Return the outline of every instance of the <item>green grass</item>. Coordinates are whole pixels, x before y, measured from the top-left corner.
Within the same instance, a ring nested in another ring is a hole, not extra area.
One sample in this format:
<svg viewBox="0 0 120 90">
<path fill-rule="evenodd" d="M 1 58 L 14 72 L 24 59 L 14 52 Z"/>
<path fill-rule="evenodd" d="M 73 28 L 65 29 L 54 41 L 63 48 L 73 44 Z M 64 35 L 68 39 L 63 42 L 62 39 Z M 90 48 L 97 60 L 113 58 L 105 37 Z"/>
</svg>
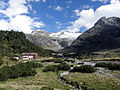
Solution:
<svg viewBox="0 0 120 90">
<path fill-rule="evenodd" d="M 120 62 L 120 57 L 113 57 L 111 58 L 91 58 L 79 59 L 77 60 L 86 61 L 92 61 L 90 60 L 99 61 L 116 61 Z"/>
<path fill-rule="evenodd" d="M 120 79 L 115 79 L 117 78 L 102 75 L 91 74 L 85 73 L 71 73 L 68 75 L 63 77 L 66 78 L 68 80 L 72 81 L 76 81 L 82 86 L 84 83 L 85 85 L 86 86 L 90 88 L 95 88 L 95 90 L 120 90 Z"/>
<path fill-rule="evenodd" d="M 67 90 L 72 88 L 67 85 L 65 85 L 58 81 L 58 77 L 56 73 L 54 72 L 42 72 L 42 71 L 44 68 L 45 67 L 41 68 L 36 69 L 37 73 L 35 76 L 26 77 L 22 77 L 15 79 L 10 79 L 6 81 L 2 82 L 0 82 L 0 87 L 4 89 L 2 90 L 13 90 L 17 89 L 28 90 L 40 90 L 40 88 L 42 88 L 44 86 L 48 86 L 54 88 L 56 90 Z"/>
<path fill-rule="evenodd" d="M 0 82 L 0 90 L 13 90 L 17 89 L 22 90 L 41 90 L 39 89 L 45 86 L 46 87 L 48 86 L 54 88 L 56 90 L 74 90 L 73 88 L 68 86 L 69 85 L 65 85 L 58 81 L 58 74 L 57 76 L 56 72 L 42 72 L 42 71 L 46 66 L 51 65 L 59 65 L 56 63 L 42 63 L 43 67 L 44 68 L 40 68 L 36 69 L 37 73 L 35 76 L 26 77 L 22 77 L 15 79 L 10 79 L 6 81 L 2 82 Z M 109 77 L 102 75 L 97 75 L 93 73 L 94 74 L 83 73 L 79 73 L 75 72 L 77 73 L 71 73 L 68 75 L 63 77 L 71 81 L 76 81 L 81 85 L 83 85 L 84 82 L 86 86 L 90 88 L 95 88 L 95 90 L 120 90 L 120 79 L 117 79 L 113 77 Z M 9 64 L 12 65 L 18 63 L 20 62 L 18 61 L 18 62 L 9 61 Z M 116 73 L 118 75 L 120 75 L 120 71 L 115 71 L 117 72 L 113 72 Z M 5 62 L 4 63 L 6 66 L 7 59 L 4 59 Z M 39 63 L 41 61 L 32 61 L 35 62 Z M 59 73 L 62 72 L 64 71 L 60 71 Z M 19 61 L 22 62 L 23 62 L 25 61 Z"/>
</svg>

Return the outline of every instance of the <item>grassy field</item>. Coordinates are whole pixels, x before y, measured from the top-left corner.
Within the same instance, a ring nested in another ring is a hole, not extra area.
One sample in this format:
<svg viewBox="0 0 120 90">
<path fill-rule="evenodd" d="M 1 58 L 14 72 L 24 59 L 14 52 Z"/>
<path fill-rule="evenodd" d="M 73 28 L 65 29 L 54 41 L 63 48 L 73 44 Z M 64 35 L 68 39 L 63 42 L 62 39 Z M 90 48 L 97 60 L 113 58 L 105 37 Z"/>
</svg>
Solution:
<svg viewBox="0 0 120 90">
<path fill-rule="evenodd" d="M 73 88 L 58 81 L 59 80 L 58 76 L 56 72 L 42 72 L 42 71 L 46 66 L 51 65 L 56 65 L 59 63 L 55 63 L 51 62 L 53 63 L 49 62 L 51 63 L 42 63 L 43 67 L 42 68 L 38 68 L 36 69 L 37 73 L 35 76 L 25 77 L 20 77 L 16 79 L 10 79 L 6 81 L 2 82 L 0 82 L 0 90 L 39 90 L 44 86 L 48 86 L 54 88 L 56 90 L 74 90 Z M 82 73 L 71 73 L 68 75 L 63 77 L 66 79 L 70 81 L 75 81 L 79 83 L 81 87 L 84 83 L 85 85 L 86 86 L 90 88 L 95 88 L 95 90 L 120 90 L 120 79 L 119 79 L 112 77 L 99 74 L 96 74 L 92 73 L 94 74 Z M 20 62 L 24 62 L 23 60 L 17 61 L 11 61 L 6 58 L 4 58 L 4 64 L 2 65 L 12 65 L 16 64 Z M 120 75 L 120 71 L 115 71 L 114 73 L 118 76 Z M 39 63 L 39 61 L 35 61 L 33 62 Z M 46 61 L 49 58 L 45 58 Z M 64 71 L 60 71 L 59 73 L 63 72 Z"/>
<path fill-rule="evenodd" d="M 20 77 L 16 79 L 10 79 L 6 81 L 2 82 L 0 82 L 0 88 L 2 88 L 2 90 L 16 90 L 14 89 L 21 90 L 40 90 L 41 87 L 46 86 L 52 87 L 56 90 L 69 90 L 72 88 L 67 85 L 65 85 L 58 81 L 58 77 L 56 73 L 54 72 L 42 72 L 42 71 L 44 68 L 45 67 L 41 68 L 36 69 L 37 73 L 35 76 L 25 77 Z M 46 66 L 48 65 L 44 64 L 42 65 Z"/>
<path fill-rule="evenodd" d="M 78 59 L 76 60 L 87 61 L 92 61 L 90 60 L 99 61 L 119 61 L 120 63 L 120 57 L 114 57 L 110 58 L 88 58 L 82 59 Z"/>
<path fill-rule="evenodd" d="M 83 86 L 87 86 L 89 88 L 94 88 L 96 90 L 120 90 L 120 79 L 117 79 L 113 77 L 101 75 L 99 73 L 98 75 L 96 74 L 80 73 L 71 73 L 68 75 L 63 77 L 66 79 L 70 81 L 76 81 L 80 84 L 79 85 Z"/>
</svg>

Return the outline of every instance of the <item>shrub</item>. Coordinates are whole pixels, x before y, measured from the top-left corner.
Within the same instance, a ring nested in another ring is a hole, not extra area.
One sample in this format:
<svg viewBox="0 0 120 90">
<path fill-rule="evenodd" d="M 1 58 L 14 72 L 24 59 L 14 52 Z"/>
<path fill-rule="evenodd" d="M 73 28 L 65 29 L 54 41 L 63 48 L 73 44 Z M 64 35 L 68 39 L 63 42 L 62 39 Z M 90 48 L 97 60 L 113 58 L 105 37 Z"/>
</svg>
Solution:
<svg viewBox="0 0 120 90">
<path fill-rule="evenodd" d="M 43 67 L 43 65 L 39 63 L 29 62 L 27 62 L 24 64 L 28 66 L 26 67 L 33 68 L 38 68 Z"/>
<path fill-rule="evenodd" d="M 60 78 L 62 82 L 70 85 L 74 87 L 79 88 L 79 83 L 77 82 L 68 80 L 63 77 L 60 77 Z"/>
<path fill-rule="evenodd" d="M 61 70 L 70 70 L 70 66 L 65 63 L 62 63 L 58 65 L 58 69 Z"/>
<path fill-rule="evenodd" d="M 62 64 L 56 65 L 46 66 L 44 70 L 42 71 L 44 72 L 53 71 L 54 72 L 58 72 L 58 70 L 69 70 L 70 68 L 70 66 L 65 63 L 60 63 Z"/>
<path fill-rule="evenodd" d="M 38 73 L 34 70 L 31 70 L 24 72 L 19 76 L 22 77 L 33 76 L 37 74 Z"/>
<path fill-rule="evenodd" d="M 14 61 L 19 61 L 17 59 L 11 56 L 9 56 L 9 60 Z"/>
<path fill-rule="evenodd" d="M 4 64 L 3 63 L 2 59 L 1 61 L 0 59 L 0 65 Z"/>
<path fill-rule="evenodd" d="M 120 64 L 110 63 L 98 63 L 94 66 L 97 67 L 105 67 L 109 69 L 110 70 L 120 70 Z"/>
<path fill-rule="evenodd" d="M 48 60 L 44 60 L 40 62 L 50 62 L 59 63 L 63 63 L 64 61 L 60 59 L 52 59 Z"/>
<path fill-rule="evenodd" d="M 96 71 L 96 70 L 93 66 L 89 65 L 83 65 L 79 67 L 75 67 L 70 71 L 73 72 L 77 72 L 88 73 L 92 73 Z"/>
<path fill-rule="evenodd" d="M 0 88 L 0 90 L 7 90 L 4 88 Z"/>
<path fill-rule="evenodd" d="M 64 61 L 74 63 L 76 61 L 72 60 L 66 60 L 68 59 L 64 60 Z"/>
<path fill-rule="evenodd" d="M 53 71 L 54 72 L 58 71 L 58 66 L 56 65 L 52 65 L 50 66 L 46 66 L 44 70 L 42 71 L 44 72 Z"/>
<path fill-rule="evenodd" d="M 54 90 L 54 88 L 45 86 L 40 89 L 41 90 Z"/>
<path fill-rule="evenodd" d="M 110 67 L 108 66 L 112 63 L 97 63 L 96 62 L 95 67 Z"/>
<path fill-rule="evenodd" d="M 1 71 L 0 69 L 0 81 L 4 81 L 8 79 L 9 78 L 9 74 L 5 71 Z"/>
<path fill-rule="evenodd" d="M 14 65 L 10 67 L 9 66 L 5 66 L 1 68 L 0 69 L 0 81 L 4 81 L 10 78 L 14 78 L 12 79 L 16 78 L 21 77 L 33 76 L 38 73 L 34 70 L 33 69 L 38 67 L 42 67 L 42 64 L 30 62 L 26 62 L 28 63 L 22 63 L 15 65 Z"/>
<path fill-rule="evenodd" d="M 120 70 L 120 64 L 110 64 L 108 68 L 110 70 Z"/>
</svg>

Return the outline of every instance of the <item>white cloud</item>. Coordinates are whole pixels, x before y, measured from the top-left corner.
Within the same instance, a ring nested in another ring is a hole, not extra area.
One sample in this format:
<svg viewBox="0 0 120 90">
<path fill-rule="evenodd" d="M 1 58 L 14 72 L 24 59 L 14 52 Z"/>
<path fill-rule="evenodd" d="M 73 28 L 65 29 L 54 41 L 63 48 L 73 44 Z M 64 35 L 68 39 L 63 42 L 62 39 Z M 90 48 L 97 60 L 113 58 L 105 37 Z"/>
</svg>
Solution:
<svg viewBox="0 0 120 90">
<path fill-rule="evenodd" d="M 31 2 L 30 1 L 34 2 L 38 2 L 41 1 L 45 3 L 47 1 L 45 0 L 27 0 L 27 1 Z"/>
<path fill-rule="evenodd" d="M 28 1 L 32 1 L 39 2 L 41 0 L 26 0 Z"/>
<path fill-rule="evenodd" d="M 72 0 L 68 1 L 65 3 L 71 4 L 72 2 Z"/>
<path fill-rule="evenodd" d="M 73 11 L 76 15 L 78 18 L 78 19 L 71 23 L 72 25 L 68 27 L 64 30 L 59 31 L 61 32 L 51 34 L 51 36 L 55 37 L 66 38 L 76 38 L 82 33 L 79 33 L 81 28 L 84 27 L 88 29 L 92 27 L 98 19 L 99 19 L 104 16 L 108 17 L 117 16 L 115 17 L 120 17 L 120 12 L 119 14 L 120 8 L 120 4 L 119 0 L 111 0 L 111 3 L 107 5 L 105 5 L 98 7 L 95 11 L 91 8 L 87 10 L 81 10 L 83 11 L 75 10 Z"/>
<path fill-rule="evenodd" d="M 93 6 L 87 5 L 82 5 L 82 8 L 85 9 L 93 8 Z"/>
<path fill-rule="evenodd" d="M 55 18 L 51 15 L 47 14 L 46 17 L 53 20 L 54 19 L 55 21 Z"/>
<path fill-rule="evenodd" d="M 13 18 L 9 21 L 12 21 L 10 23 L 12 27 L 10 28 L 14 30 L 24 31 L 24 33 L 32 32 L 30 31 L 35 27 L 40 28 L 40 26 L 44 26 L 45 25 L 41 22 L 34 22 L 34 19 L 32 19 L 29 17 L 25 15 L 17 15 L 17 16 Z M 23 23 L 23 21 L 24 21 L 24 22 Z"/>
<path fill-rule="evenodd" d="M 66 6 L 66 8 L 70 8 L 70 6 Z"/>
<path fill-rule="evenodd" d="M 46 0 L 41 0 L 44 2 L 46 2 Z"/>
<path fill-rule="evenodd" d="M 110 0 L 90 0 L 93 2 L 99 1 L 100 2 L 106 3 Z"/>
<path fill-rule="evenodd" d="M 28 7 L 25 6 L 26 2 L 25 0 L 9 0 L 8 5 L 9 3 L 9 7 L 4 11 L 4 14 L 7 14 L 5 15 L 9 17 L 21 14 L 28 13 Z"/>
<path fill-rule="evenodd" d="M 119 0 L 111 0 L 111 3 L 107 5 L 103 5 L 99 7 L 94 11 L 93 9 L 84 10 L 80 11 L 79 10 L 75 10 L 73 11 L 77 14 L 75 15 L 78 16 L 78 19 L 73 22 L 71 26 L 67 27 L 66 31 L 67 29 L 67 31 L 75 33 L 76 32 L 80 31 L 81 26 L 82 27 L 86 27 L 88 29 L 92 27 L 98 19 L 99 19 L 104 16 L 109 17 L 114 17 L 112 16 L 119 17 L 120 17 L 120 12 L 119 14 L 120 10 L 120 4 Z"/>
<path fill-rule="evenodd" d="M 51 4 L 50 6 L 49 4 L 48 9 L 52 8 Z"/>
<path fill-rule="evenodd" d="M 27 1 L 34 1 L 32 0 L 9 0 L 6 4 L 9 6 L 5 9 L 0 9 L 0 14 L 6 15 L 2 18 L 4 19 L 0 19 L 0 29 L 7 30 L 12 30 L 21 31 L 25 33 L 31 33 L 34 28 L 40 28 L 45 25 L 44 24 L 42 21 L 38 21 L 34 18 L 30 18 L 32 17 L 25 15 L 28 14 L 29 14 L 28 7 L 31 11 L 32 10 L 32 6 L 30 5 L 26 5 L 27 3 Z M 3 18 L 5 17 L 9 18 L 7 20 Z M 36 2 L 41 0 L 35 0 Z"/>
<path fill-rule="evenodd" d="M 6 9 L 7 4 L 5 2 L 1 1 L 0 2 L 0 8 L 4 9 L 5 7 Z"/>
<path fill-rule="evenodd" d="M 77 9 L 73 11 L 78 17 L 80 14 L 78 9 Z"/>
<path fill-rule="evenodd" d="M 55 9 L 57 11 L 62 11 L 64 9 L 60 6 L 56 6 Z"/>
<path fill-rule="evenodd" d="M 56 22 L 56 24 L 60 24 L 60 22 Z"/>
<path fill-rule="evenodd" d="M 0 19 L 0 30 L 8 30 L 9 28 L 9 24 L 6 20 L 2 19 L 1 21 Z"/>
<path fill-rule="evenodd" d="M 17 15 L 17 16 L 13 18 L 10 20 L 11 28 L 11 29 L 15 30 L 24 31 L 24 33 L 26 33 L 31 32 L 32 26 L 31 25 L 33 21 L 30 17 L 23 15 Z"/>
<path fill-rule="evenodd" d="M 110 3 L 115 4 L 116 3 L 120 3 L 120 0 L 111 0 Z"/>
<path fill-rule="evenodd" d="M 41 21 L 39 23 L 38 21 L 36 22 L 35 23 L 33 19 L 33 23 L 32 23 L 34 27 L 40 28 L 44 26 L 46 25 Z"/>
<path fill-rule="evenodd" d="M 62 27 L 62 23 L 58 22 L 56 22 L 57 26 L 57 28 L 59 31 Z"/>
</svg>

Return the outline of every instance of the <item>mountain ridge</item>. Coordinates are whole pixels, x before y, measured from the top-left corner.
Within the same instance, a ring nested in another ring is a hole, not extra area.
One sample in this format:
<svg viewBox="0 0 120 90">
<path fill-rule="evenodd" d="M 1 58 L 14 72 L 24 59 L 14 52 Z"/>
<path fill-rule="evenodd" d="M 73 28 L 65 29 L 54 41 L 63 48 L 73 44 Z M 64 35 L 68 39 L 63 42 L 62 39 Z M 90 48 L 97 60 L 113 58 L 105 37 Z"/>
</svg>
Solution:
<svg viewBox="0 0 120 90">
<path fill-rule="evenodd" d="M 53 51 L 57 51 L 64 48 L 69 46 L 72 42 L 74 39 L 66 38 L 60 38 L 56 36 L 55 38 L 55 36 L 51 36 L 50 34 L 43 30 L 35 30 L 30 34 L 26 34 L 27 39 L 33 43 L 34 43 L 38 46 L 40 46 L 46 49 L 53 50 Z"/>
<path fill-rule="evenodd" d="M 76 40 L 72 42 L 71 46 L 68 47 L 61 51 L 72 52 L 94 52 L 99 51 L 110 50 L 118 48 L 120 48 L 120 18 L 118 17 L 113 17 L 105 18 L 107 17 L 103 17 L 97 21 L 94 26 L 79 36 Z"/>
</svg>

